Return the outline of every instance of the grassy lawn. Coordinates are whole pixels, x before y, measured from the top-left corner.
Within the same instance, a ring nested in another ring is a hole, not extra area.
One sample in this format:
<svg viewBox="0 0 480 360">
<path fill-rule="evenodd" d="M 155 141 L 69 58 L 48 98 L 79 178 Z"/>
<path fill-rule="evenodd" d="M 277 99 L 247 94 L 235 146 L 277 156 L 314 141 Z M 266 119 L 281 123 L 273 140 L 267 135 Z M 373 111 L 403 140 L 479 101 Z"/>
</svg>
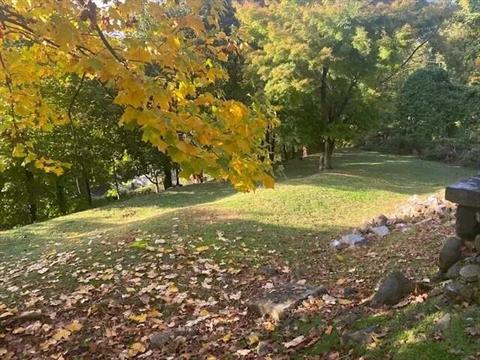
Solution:
<svg viewBox="0 0 480 360">
<path fill-rule="evenodd" d="M 419 160 L 412 157 L 401 157 L 368 152 L 343 152 L 338 155 L 334 171 L 318 175 L 316 170 L 317 160 L 315 156 L 303 161 L 297 160 L 290 162 L 279 175 L 279 180 L 275 190 L 260 189 L 253 193 L 236 193 L 226 184 L 213 183 L 187 186 L 178 190 L 171 190 L 159 195 L 145 195 L 107 206 L 0 233 L 0 262 L 15 260 L 22 254 L 33 259 L 44 253 L 59 248 L 65 251 L 98 242 L 115 241 L 141 231 L 162 233 L 170 231 L 172 225 L 203 233 L 206 241 L 216 241 L 211 235 L 218 230 L 241 233 L 253 240 L 262 240 L 260 246 L 274 245 L 278 249 L 277 237 L 286 243 L 280 250 L 301 250 L 301 245 L 296 249 L 288 249 L 298 241 L 306 240 L 324 243 L 331 237 L 344 232 L 379 214 L 391 212 L 412 195 L 423 195 L 435 192 L 452 182 L 472 174 L 472 170 Z"/>
<path fill-rule="evenodd" d="M 74 319 L 81 319 L 85 327 L 74 341 L 78 355 L 87 352 L 80 344 L 97 339 L 96 353 L 124 354 L 135 341 L 144 342 L 150 331 L 190 320 L 200 313 L 223 314 L 222 330 L 209 330 L 206 340 L 186 345 L 187 350 L 201 346 L 203 356 L 229 354 L 249 345 L 244 339 L 255 328 L 265 339 L 288 338 L 290 333 L 280 330 L 280 335 L 265 334 L 263 325 L 240 310 L 268 279 L 259 275 L 259 268 L 268 263 L 285 270 L 282 275 L 286 280 L 303 278 L 309 282 L 327 286 L 332 294 L 336 294 L 335 284 L 341 279 L 359 286 L 359 298 L 369 296 L 376 282 L 392 267 L 400 267 L 413 277 L 420 278 L 432 272 L 443 234 L 451 231 L 451 226 L 434 235 L 417 228 L 411 233 L 396 233 L 372 249 L 368 248 L 337 255 L 329 244 L 332 238 L 347 232 L 378 215 L 391 213 L 414 195 L 424 196 L 441 190 L 445 185 L 472 174 L 472 170 L 405 157 L 366 152 L 344 151 L 336 156 L 335 170 L 320 174 L 316 170 L 318 157 L 292 161 L 278 171 L 278 183 L 275 190 L 260 189 L 253 193 L 235 193 L 227 184 L 213 183 L 187 186 L 158 194 L 140 196 L 103 207 L 0 233 L 0 303 L 16 311 L 41 309 L 48 312 L 62 304 L 81 298 L 77 304 L 58 314 L 54 328 Z M 117 331 L 116 341 L 103 341 L 106 327 L 120 326 L 108 311 L 115 306 L 110 304 L 104 312 L 97 314 L 98 302 L 108 298 L 119 307 L 115 316 L 161 309 L 160 319 L 126 325 Z M 411 359 L 410 353 L 423 352 L 422 341 L 402 342 L 404 335 L 401 329 L 390 335 L 384 345 L 398 352 L 397 359 Z M 334 332 L 301 356 L 315 356 L 339 345 Z M 42 345 L 29 339 L 6 336 L 12 344 L 36 350 Z M 308 329 L 324 323 L 324 313 L 320 322 L 315 316 L 303 323 Z M 368 351 L 372 357 L 385 358 L 384 350 Z M 86 284 L 93 287 L 88 296 L 78 290 Z M 190 305 L 177 301 L 178 294 L 184 294 Z M 221 341 L 229 331 L 236 334 L 227 341 Z M 156 294 L 144 290 L 153 283 Z M 407 324 L 393 316 L 387 321 Z M 229 295 L 241 291 L 241 299 Z M 67 347 L 66 341 L 60 340 L 60 347 Z M 55 352 L 48 346 L 44 354 Z M 106 323 L 98 327 L 99 317 Z M 227 316 L 221 312 L 232 310 Z"/>
</svg>

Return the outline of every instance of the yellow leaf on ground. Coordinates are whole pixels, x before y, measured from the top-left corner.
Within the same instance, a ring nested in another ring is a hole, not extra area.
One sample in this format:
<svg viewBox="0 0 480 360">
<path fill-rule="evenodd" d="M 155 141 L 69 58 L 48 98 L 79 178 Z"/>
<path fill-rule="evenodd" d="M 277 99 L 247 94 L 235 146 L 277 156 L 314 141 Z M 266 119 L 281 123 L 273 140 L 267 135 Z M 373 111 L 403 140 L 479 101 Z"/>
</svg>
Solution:
<svg viewBox="0 0 480 360">
<path fill-rule="evenodd" d="M 73 333 L 81 330 L 83 326 L 82 325 L 78 320 L 74 320 L 74 321 L 66 326 L 66 329 Z"/>
<path fill-rule="evenodd" d="M 226 342 L 230 341 L 230 340 L 232 336 L 232 335 L 233 334 L 229 333 L 227 334 L 222 337 L 222 341 L 226 343 Z"/>
<path fill-rule="evenodd" d="M 145 322 L 147 318 L 147 314 L 143 313 L 144 314 L 134 315 L 133 314 L 128 317 L 128 319 L 139 323 L 143 323 Z"/>
<path fill-rule="evenodd" d="M 58 330 L 57 331 L 52 337 L 54 340 L 58 341 L 62 339 L 67 339 L 71 334 L 71 332 L 69 330 L 62 328 Z"/>
<path fill-rule="evenodd" d="M 259 338 L 257 334 L 253 333 L 249 335 L 247 339 L 249 345 L 253 345 L 259 342 Z"/>
<path fill-rule="evenodd" d="M 209 246 L 200 246 L 196 248 L 197 252 L 201 253 L 202 252 L 207 251 L 209 248 Z"/>
<path fill-rule="evenodd" d="M 146 349 L 145 345 L 140 342 L 134 342 L 136 343 L 132 344 L 128 351 L 128 356 L 130 357 L 134 357 L 140 353 L 144 353 L 146 350 Z"/>
<path fill-rule="evenodd" d="M 333 325 L 332 327 L 331 325 L 327 327 L 324 332 L 326 335 L 330 335 L 331 334 L 333 330 Z"/>
</svg>

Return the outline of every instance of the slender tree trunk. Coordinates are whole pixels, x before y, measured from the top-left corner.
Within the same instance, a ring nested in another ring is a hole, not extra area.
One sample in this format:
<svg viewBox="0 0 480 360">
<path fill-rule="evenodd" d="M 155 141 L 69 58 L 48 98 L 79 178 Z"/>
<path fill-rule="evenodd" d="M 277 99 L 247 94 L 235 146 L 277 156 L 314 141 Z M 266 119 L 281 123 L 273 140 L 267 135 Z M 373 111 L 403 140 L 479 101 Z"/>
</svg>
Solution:
<svg viewBox="0 0 480 360">
<path fill-rule="evenodd" d="M 178 165 L 176 165 L 174 171 L 175 171 L 176 185 L 177 187 L 182 186 L 180 182 L 179 174 L 180 170 Z"/>
<path fill-rule="evenodd" d="M 321 150 L 319 160 L 319 171 L 321 171 L 325 170 L 326 160 L 325 161 L 326 155 L 326 150 L 325 152 L 326 146 L 326 142 L 327 141 L 323 140 L 321 146 Z"/>
<path fill-rule="evenodd" d="M 60 177 L 56 177 L 55 180 L 56 196 L 57 204 L 59 211 L 64 216 L 67 212 L 67 204 L 64 187 L 62 183 L 62 178 Z"/>
<path fill-rule="evenodd" d="M 75 177 L 75 181 L 77 193 L 78 196 L 81 196 L 82 192 L 80 184 L 79 179 L 76 175 Z"/>
<path fill-rule="evenodd" d="M 271 129 L 268 129 L 265 136 L 265 142 L 267 143 L 268 149 L 268 153 L 269 159 L 272 163 L 274 161 L 275 155 L 275 146 L 276 138 L 275 133 L 273 133 Z"/>
<path fill-rule="evenodd" d="M 156 193 L 159 194 L 160 192 L 159 179 L 157 175 L 155 175 L 155 179 L 154 184 L 156 189 Z"/>
<path fill-rule="evenodd" d="M 37 208 L 35 190 L 34 175 L 31 170 L 25 168 L 26 184 L 27 196 L 28 206 L 30 218 L 30 223 L 33 223 L 37 221 Z"/>
<path fill-rule="evenodd" d="M 85 165 L 81 164 L 82 174 L 84 185 L 85 193 L 88 205 L 91 207 L 93 203 L 92 198 L 90 180 L 87 171 L 84 166 Z"/>
<path fill-rule="evenodd" d="M 320 104 L 321 108 L 320 111 L 320 120 L 323 126 L 326 127 L 328 122 L 328 118 L 327 99 L 327 80 L 329 68 L 324 66 L 322 70 L 322 73 L 320 85 Z M 323 143 L 322 147 L 324 152 L 320 154 L 319 161 L 319 171 L 322 171 L 329 167 L 328 152 L 328 139 L 324 138 L 322 141 Z"/>
<path fill-rule="evenodd" d="M 284 161 L 288 160 L 288 152 L 286 144 L 283 144 L 282 149 L 282 161 Z"/>
<path fill-rule="evenodd" d="M 164 187 L 165 190 L 172 187 L 173 186 L 172 171 L 172 166 L 170 161 L 166 161 L 163 167 L 164 173 L 164 177 L 163 181 Z"/>
<path fill-rule="evenodd" d="M 327 138 L 324 143 L 324 169 L 332 169 L 332 165 L 331 160 L 333 152 L 333 151 L 331 148 L 331 143 L 332 145 L 331 139 L 329 139 Z"/>
<path fill-rule="evenodd" d="M 113 168 L 114 182 L 116 190 L 117 196 L 117 200 L 120 200 L 120 189 L 118 180 L 117 167 L 116 169 L 115 158 L 113 161 Z"/>
<path fill-rule="evenodd" d="M 302 159 L 308 157 L 308 150 L 306 146 L 302 146 Z"/>
</svg>

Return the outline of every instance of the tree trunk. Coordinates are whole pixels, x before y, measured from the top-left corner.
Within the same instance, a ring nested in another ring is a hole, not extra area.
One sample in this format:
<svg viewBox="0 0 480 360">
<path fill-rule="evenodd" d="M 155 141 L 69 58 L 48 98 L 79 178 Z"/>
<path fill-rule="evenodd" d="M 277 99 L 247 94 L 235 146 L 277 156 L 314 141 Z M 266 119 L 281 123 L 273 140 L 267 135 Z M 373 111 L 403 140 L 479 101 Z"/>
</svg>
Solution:
<svg viewBox="0 0 480 360">
<path fill-rule="evenodd" d="M 113 168 L 114 182 L 116 190 L 117 196 L 117 200 L 120 200 L 120 189 L 118 179 L 117 170 L 115 162 L 115 158 L 113 161 Z"/>
<path fill-rule="evenodd" d="M 308 150 L 306 146 L 302 146 L 302 159 L 308 157 Z"/>
<path fill-rule="evenodd" d="M 163 179 L 164 188 L 165 190 L 172 187 L 173 186 L 172 171 L 172 167 L 170 161 L 166 161 L 163 167 L 164 173 L 164 181 Z"/>
<path fill-rule="evenodd" d="M 67 212 L 67 203 L 65 195 L 65 191 L 63 186 L 61 182 L 61 177 L 56 177 L 55 180 L 56 196 L 57 204 L 59 211 L 64 216 Z"/>
<path fill-rule="evenodd" d="M 89 177 L 87 172 L 85 168 L 82 163 L 81 167 L 82 171 L 82 175 L 84 184 L 84 188 L 87 201 L 88 205 L 91 207 L 93 203 L 92 199 L 91 188 Z"/>
<path fill-rule="evenodd" d="M 324 143 L 324 169 L 332 169 L 332 165 L 331 160 L 333 152 L 333 151 L 331 148 L 331 139 L 326 139 Z"/>
<path fill-rule="evenodd" d="M 25 168 L 26 183 L 27 197 L 28 206 L 30 218 L 30 223 L 33 223 L 37 221 L 37 208 L 35 191 L 34 174 L 29 169 Z"/>
<path fill-rule="evenodd" d="M 327 108 L 327 79 L 329 68 L 324 66 L 322 70 L 322 73 L 320 87 L 320 120 L 323 126 L 326 128 L 328 123 L 328 118 L 329 112 Z M 319 171 L 322 171 L 328 168 L 329 164 L 328 148 L 328 139 L 324 138 L 322 142 L 323 153 L 320 154 L 319 161 Z"/>
<path fill-rule="evenodd" d="M 179 174 L 180 170 L 178 166 L 175 166 L 174 172 L 175 170 L 176 186 L 178 187 L 182 186 L 180 182 Z"/>
<path fill-rule="evenodd" d="M 275 146 L 276 138 L 275 133 L 271 132 L 273 131 L 269 129 L 270 130 L 267 130 L 265 138 L 268 148 L 269 159 L 272 163 L 274 161 L 275 155 Z"/>
<path fill-rule="evenodd" d="M 157 175 L 155 175 L 155 179 L 154 183 L 157 195 L 158 194 L 160 193 L 159 180 Z"/>
</svg>

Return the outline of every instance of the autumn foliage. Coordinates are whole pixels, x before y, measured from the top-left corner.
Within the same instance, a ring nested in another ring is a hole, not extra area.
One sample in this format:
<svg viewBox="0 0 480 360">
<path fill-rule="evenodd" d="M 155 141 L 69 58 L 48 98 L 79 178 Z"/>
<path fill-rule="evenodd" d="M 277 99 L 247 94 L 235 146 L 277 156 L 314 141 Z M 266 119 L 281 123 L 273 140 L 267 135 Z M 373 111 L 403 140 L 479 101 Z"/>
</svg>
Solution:
<svg viewBox="0 0 480 360">
<path fill-rule="evenodd" d="M 13 159 L 23 159 L 23 164 L 61 175 L 66 165 L 37 151 L 35 141 L 28 135 L 33 132 L 48 132 L 56 127 L 68 125 L 72 121 L 70 111 L 60 108 L 44 94 L 44 86 L 51 81 L 68 82 L 72 75 L 84 79 L 97 81 L 115 96 L 114 102 L 124 109 L 120 124 L 138 125 L 143 130 L 143 139 L 169 155 L 174 162 L 180 164 L 184 177 L 203 170 L 215 177 L 231 181 L 240 190 L 250 190 L 260 183 L 271 186 L 270 165 L 266 162 L 261 141 L 270 121 L 242 103 L 224 99 L 215 85 L 228 77 L 221 65 L 234 49 L 227 35 L 217 29 L 223 2 L 218 0 L 209 1 L 193 0 L 180 4 L 169 0 L 162 2 L 130 0 L 99 5 L 90 0 L 7 0 L 0 2 L 1 42 L 0 55 L 2 83 L 0 90 L 0 132 L 2 141 L 8 143 L 11 149 L 11 156 L 0 159 L 1 167 L 6 168 Z"/>
</svg>

